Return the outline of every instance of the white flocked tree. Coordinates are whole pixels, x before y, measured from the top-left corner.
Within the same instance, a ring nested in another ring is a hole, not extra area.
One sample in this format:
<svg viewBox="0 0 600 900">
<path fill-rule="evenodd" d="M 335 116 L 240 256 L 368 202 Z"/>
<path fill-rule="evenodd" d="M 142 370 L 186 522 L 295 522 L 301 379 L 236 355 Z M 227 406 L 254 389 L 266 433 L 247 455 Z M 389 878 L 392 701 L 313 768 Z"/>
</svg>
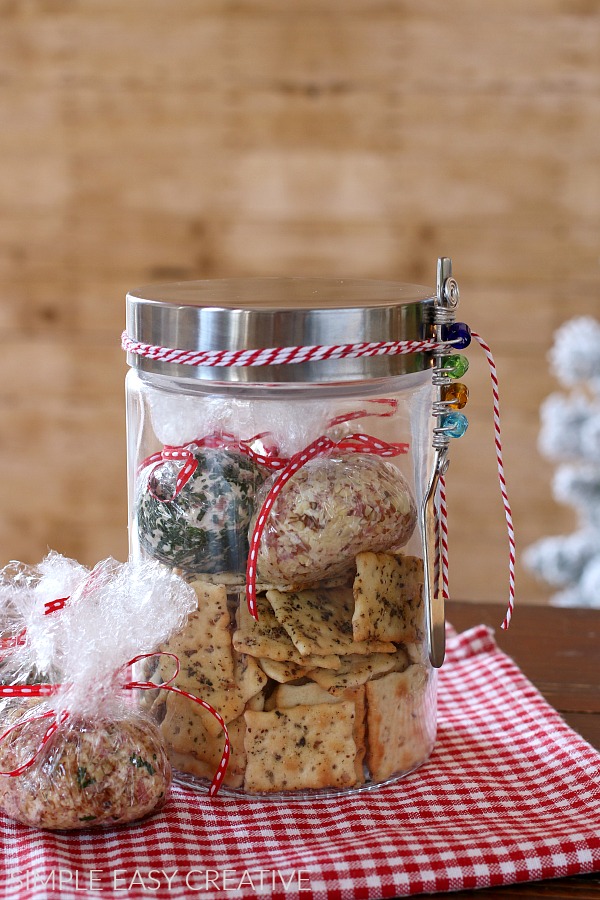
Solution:
<svg viewBox="0 0 600 900">
<path fill-rule="evenodd" d="M 542 405 L 539 448 L 542 455 L 557 464 L 553 482 L 553 493 L 556 500 L 575 509 L 578 519 L 578 529 L 571 534 L 545 537 L 526 549 L 524 556 L 525 565 L 538 577 L 557 590 L 551 600 L 558 605 L 600 607 L 600 322 L 588 316 L 568 320 L 556 333 L 550 356 L 551 371 L 565 390 L 549 396 Z"/>
</svg>

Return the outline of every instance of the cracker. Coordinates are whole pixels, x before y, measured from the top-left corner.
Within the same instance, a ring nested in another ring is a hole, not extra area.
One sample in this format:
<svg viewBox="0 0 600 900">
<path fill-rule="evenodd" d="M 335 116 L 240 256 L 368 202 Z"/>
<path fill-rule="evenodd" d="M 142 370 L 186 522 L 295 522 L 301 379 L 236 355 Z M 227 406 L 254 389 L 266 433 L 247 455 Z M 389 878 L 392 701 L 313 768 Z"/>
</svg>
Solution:
<svg viewBox="0 0 600 900">
<path fill-rule="evenodd" d="M 238 626 L 233 635 L 233 645 L 237 651 L 246 653 L 256 657 L 265 657 L 278 661 L 299 661 L 299 654 L 295 649 L 287 633 L 274 616 L 272 609 L 264 595 L 257 595 L 257 602 L 258 621 L 252 617 L 245 602 L 241 601 L 237 615 Z"/>
<path fill-rule="evenodd" d="M 248 700 L 246 705 L 246 709 L 251 710 L 263 711 L 266 699 L 264 690 L 262 690 Z"/>
<path fill-rule="evenodd" d="M 247 704 L 252 701 L 262 690 L 266 684 L 268 679 L 254 658 L 248 655 L 236 653 L 234 661 L 234 684 L 215 685 L 212 694 L 212 699 L 203 696 L 219 713 L 227 724 L 242 715 Z M 212 715 L 206 730 L 214 731 L 218 724 Z"/>
<path fill-rule="evenodd" d="M 296 680 L 305 676 L 309 669 L 290 661 L 277 661 L 266 658 L 259 658 L 258 662 L 262 669 L 269 678 L 279 683 L 283 683 Z"/>
<path fill-rule="evenodd" d="M 272 692 L 265 704 L 265 710 L 269 711 L 278 708 L 283 709 L 303 705 L 316 705 L 322 703 L 335 703 L 339 700 L 313 681 L 301 685 L 279 684 Z"/>
<path fill-rule="evenodd" d="M 414 643 L 408 643 L 404 645 L 410 661 L 412 663 L 423 664 L 428 665 L 429 655 L 427 643 L 424 639 L 422 642 Z"/>
<path fill-rule="evenodd" d="M 356 570 L 352 568 L 349 572 L 344 574 L 317 582 L 313 581 L 306 581 L 294 583 L 276 583 L 264 582 L 259 580 L 255 582 L 255 588 L 257 593 L 272 589 L 276 589 L 285 592 L 290 592 L 308 588 L 347 586 L 351 585 Z M 194 580 L 214 585 L 226 585 L 229 593 L 240 593 L 246 591 L 246 573 L 222 572 L 224 573 L 202 573 L 194 576 Z M 178 574 L 185 576 L 183 570 L 178 570 Z"/>
<path fill-rule="evenodd" d="M 314 669 L 309 671 L 308 676 L 323 688 L 329 691 L 337 692 L 365 683 L 372 678 L 390 671 L 401 671 L 407 668 L 410 661 L 407 653 L 403 648 L 399 648 L 395 653 L 375 653 L 362 656 L 353 654 L 341 658 L 340 667 L 337 671 L 328 671 L 321 669 Z"/>
<path fill-rule="evenodd" d="M 187 689 L 186 685 L 197 685 L 207 678 L 224 682 L 232 682 L 234 673 L 234 664 L 230 628 L 231 621 L 227 605 L 226 589 L 222 586 L 210 585 L 195 581 L 192 585 L 198 597 L 198 610 L 190 615 L 184 628 L 159 649 L 175 654 L 180 660 L 180 673 L 175 681 L 176 685 Z M 159 661 L 157 672 L 161 679 L 169 678 L 173 672 L 174 661 L 166 656 Z"/>
<path fill-rule="evenodd" d="M 176 684 L 196 697 L 209 703 L 223 718 L 226 723 L 231 722 L 243 713 L 247 703 L 261 691 L 267 682 L 267 677 L 254 658 L 236 652 L 234 662 L 233 679 L 228 682 L 220 681 L 210 676 L 210 670 L 204 669 L 201 673 L 195 672 L 196 680 L 187 678 L 183 685 L 177 677 Z M 161 727 L 166 738 L 175 749 L 187 752 L 195 742 L 195 731 L 205 732 L 213 737 L 220 733 L 221 727 L 213 715 L 203 707 L 185 697 L 175 694 L 169 694 L 166 704 L 166 713 Z M 180 743 L 182 733 L 187 734 L 188 744 L 184 745 Z"/>
<path fill-rule="evenodd" d="M 224 736 L 222 731 L 218 736 L 205 735 L 203 743 L 196 743 L 193 750 L 180 751 L 170 747 L 169 756 L 172 766 L 180 772 L 211 780 L 220 762 L 224 743 Z M 227 725 L 231 748 L 231 754 L 224 781 L 225 785 L 231 787 L 242 787 L 246 763 L 246 755 L 244 745 L 244 741 L 246 726 L 244 717 L 242 716 Z"/>
<path fill-rule="evenodd" d="M 366 752 L 366 733 L 367 729 L 366 716 L 366 687 L 362 685 L 357 687 L 345 690 L 340 696 L 344 699 L 353 699 L 355 706 L 354 739 L 356 746 L 355 768 L 357 783 L 363 783 L 365 779 L 364 764 Z"/>
<path fill-rule="evenodd" d="M 353 635 L 356 641 L 383 639 L 395 642 L 416 642 L 424 636 L 423 561 L 418 557 L 366 551 L 356 555 L 357 573 L 353 587 L 355 605 L 352 620 Z"/>
<path fill-rule="evenodd" d="M 432 750 L 435 738 L 435 716 L 433 692 L 429 689 L 430 681 L 426 667 L 414 664 L 402 673 L 393 672 L 366 683 L 367 719 L 367 742 L 366 763 L 374 782 L 380 782 L 399 774 L 408 772 L 424 761 Z"/>
<path fill-rule="evenodd" d="M 251 616 L 244 601 L 240 603 L 238 614 L 238 627 L 233 636 L 233 645 L 236 650 L 260 658 L 266 658 L 280 662 L 291 662 L 301 665 L 309 665 L 322 667 L 335 668 L 339 665 L 339 657 L 333 653 L 309 660 L 305 660 L 294 645 L 287 631 L 278 621 L 265 595 L 257 595 L 258 622 Z"/>
<path fill-rule="evenodd" d="M 233 587 L 245 584 L 246 577 L 245 573 L 227 572 L 221 572 L 219 573 L 199 573 L 194 576 L 194 580 L 198 582 L 215 585 L 224 585 L 228 587 Z"/>
<path fill-rule="evenodd" d="M 392 642 L 373 640 L 359 642 L 354 640 L 351 623 L 354 609 L 354 601 L 352 588 L 333 588 L 326 590 L 307 590 L 285 594 L 277 590 L 268 591 L 266 596 L 272 607 L 277 620 L 285 629 L 303 658 L 310 655 L 329 654 L 345 655 L 350 654 L 365 654 L 375 652 L 394 652 L 396 648 Z"/>
<path fill-rule="evenodd" d="M 265 704 L 265 710 L 280 709 L 286 709 L 301 705 L 334 704 L 344 701 L 354 702 L 355 710 L 353 735 L 356 747 L 355 768 L 357 783 L 362 783 L 364 779 L 363 763 L 366 750 L 365 739 L 366 733 L 365 706 L 365 690 L 363 686 L 347 689 L 335 695 L 322 688 L 313 682 L 309 682 L 303 685 L 282 684 L 277 686 Z"/>
<path fill-rule="evenodd" d="M 301 582 L 282 584 L 271 583 L 260 581 L 257 582 L 256 587 L 257 591 L 265 592 L 272 589 L 279 590 L 285 593 L 290 592 L 295 592 L 305 589 L 324 589 L 343 586 L 351 586 L 355 572 L 354 566 L 349 571 L 334 577 L 317 581 L 310 579 L 305 579 Z"/>
<path fill-rule="evenodd" d="M 244 783 L 246 790 L 262 792 L 327 788 L 345 788 L 357 783 L 355 763 L 356 751 L 354 733 L 355 704 L 347 701 L 332 704 L 302 705 L 283 710 L 278 709 L 268 712 L 245 711 L 246 727 L 245 746 L 247 763 Z"/>
</svg>

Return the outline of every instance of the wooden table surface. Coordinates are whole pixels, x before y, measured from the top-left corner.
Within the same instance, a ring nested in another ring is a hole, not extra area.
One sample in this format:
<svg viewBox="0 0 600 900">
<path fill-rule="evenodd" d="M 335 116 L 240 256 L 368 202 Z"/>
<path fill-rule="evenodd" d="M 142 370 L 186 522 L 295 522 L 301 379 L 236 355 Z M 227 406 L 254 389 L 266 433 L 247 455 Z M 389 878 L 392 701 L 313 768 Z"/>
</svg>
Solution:
<svg viewBox="0 0 600 900">
<path fill-rule="evenodd" d="M 505 632 L 500 629 L 505 609 L 495 605 L 453 602 L 448 605 L 447 618 L 459 632 L 481 623 L 494 627 L 498 646 L 516 661 L 522 670 L 553 707 L 559 711 L 568 724 L 600 751 L 600 610 L 568 609 L 540 606 L 517 607 L 510 628 Z M 600 900 L 600 872 L 591 875 L 557 879 L 483 890 L 458 892 L 447 896 L 457 900 L 468 897 L 517 899 L 522 898 L 571 898 Z"/>
</svg>

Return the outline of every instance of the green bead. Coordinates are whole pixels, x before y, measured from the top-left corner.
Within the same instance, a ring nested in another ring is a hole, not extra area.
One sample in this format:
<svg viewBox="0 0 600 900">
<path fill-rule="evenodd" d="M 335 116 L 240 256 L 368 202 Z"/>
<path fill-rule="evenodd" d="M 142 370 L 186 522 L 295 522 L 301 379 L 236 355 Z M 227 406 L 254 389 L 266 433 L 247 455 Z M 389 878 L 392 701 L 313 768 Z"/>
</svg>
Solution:
<svg viewBox="0 0 600 900">
<path fill-rule="evenodd" d="M 454 379 L 462 377 L 469 370 L 469 360 L 463 355 L 458 354 L 454 355 L 443 357 L 442 361 L 442 365 L 444 372 Z"/>
</svg>

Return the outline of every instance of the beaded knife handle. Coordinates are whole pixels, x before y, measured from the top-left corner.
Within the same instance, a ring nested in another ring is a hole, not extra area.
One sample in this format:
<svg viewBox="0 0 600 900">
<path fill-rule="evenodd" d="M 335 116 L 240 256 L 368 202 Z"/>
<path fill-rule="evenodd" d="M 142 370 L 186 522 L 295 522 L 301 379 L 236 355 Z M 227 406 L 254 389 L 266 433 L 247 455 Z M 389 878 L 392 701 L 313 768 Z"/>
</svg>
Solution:
<svg viewBox="0 0 600 900">
<path fill-rule="evenodd" d="M 419 516 L 424 555 L 424 578 L 425 612 L 430 661 L 434 667 L 441 667 L 445 654 L 445 600 L 447 596 L 447 555 L 444 476 L 449 464 L 448 453 L 450 438 L 462 436 L 468 424 L 466 417 L 455 410 L 461 409 L 467 402 L 468 392 L 465 386 L 451 381 L 466 372 L 469 362 L 460 355 L 448 355 L 452 350 L 465 347 L 470 341 L 470 330 L 462 323 L 455 323 L 455 313 L 459 299 L 458 284 L 452 276 L 452 264 L 450 258 L 439 258 L 437 272 L 437 294 L 433 311 L 435 339 L 439 346 L 433 351 L 434 366 L 432 378 L 434 397 L 432 413 L 437 419 L 433 432 L 433 464 Z"/>
</svg>

